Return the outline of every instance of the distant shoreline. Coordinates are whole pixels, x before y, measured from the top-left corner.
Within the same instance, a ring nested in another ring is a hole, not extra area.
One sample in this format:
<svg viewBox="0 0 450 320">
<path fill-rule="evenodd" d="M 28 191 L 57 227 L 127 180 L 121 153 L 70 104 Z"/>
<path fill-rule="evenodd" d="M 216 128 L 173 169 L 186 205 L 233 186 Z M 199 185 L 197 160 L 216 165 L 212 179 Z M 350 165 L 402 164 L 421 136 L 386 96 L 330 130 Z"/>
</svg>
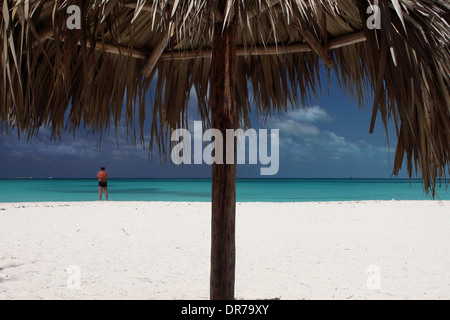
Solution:
<svg viewBox="0 0 450 320">
<path fill-rule="evenodd" d="M 276 179 L 243 179 L 237 179 L 236 201 L 241 202 L 322 202 L 378 200 L 432 200 L 432 195 L 424 193 L 422 180 L 396 179 Z M 211 202 L 211 179 L 180 179 L 144 178 L 138 179 L 110 178 L 108 186 L 110 196 L 109 200 L 116 201 L 142 201 Z M 68 201 L 73 202 L 98 200 L 98 184 L 96 178 L 82 179 L 6 179 L 0 180 L 0 202 L 10 203 L 19 202 L 53 202 Z M 446 189 L 446 184 L 438 185 L 436 189 L 436 199 L 450 200 L 450 190 Z"/>
<path fill-rule="evenodd" d="M 28 207 L 53 206 L 71 206 L 81 204 L 92 205 L 94 204 L 105 205 L 109 204 L 114 205 L 121 204 L 125 205 L 140 204 L 146 204 L 150 205 L 159 204 L 175 204 L 179 205 L 200 204 L 211 204 L 211 201 L 169 201 L 157 200 L 153 201 L 139 200 L 131 200 L 127 201 L 121 200 L 111 200 L 107 201 L 103 200 L 101 201 L 97 200 L 87 201 L 82 200 L 78 201 L 74 200 L 75 201 L 47 201 L 37 202 L 39 201 L 31 202 L 0 202 L 0 206 L 18 205 Z M 437 204 L 435 203 L 447 203 L 450 207 L 450 200 L 441 200 L 437 199 L 433 200 L 399 200 L 393 199 L 391 200 L 341 200 L 319 201 L 293 201 L 291 202 L 287 201 L 273 202 L 255 201 L 251 202 L 247 201 L 236 201 L 237 205 L 249 204 L 262 205 L 298 205 L 296 204 L 304 205 L 327 204 L 331 205 L 336 204 L 366 204 L 399 203 L 407 203 L 411 202 Z"/>
<path fill-rule="evenodd" d="M 238 182 L 240 180 L 386 180 L 395 181 L 399 180 L 406 181 L 422 181 L 421 178 L 362 178 L 275 178 L 277 177 L 270 178 L 264 177 L 266 178 L 237 178 Z M 20 177 L 14 178 L 0 178 L 0 180 L 96 180 L 96 178 L 89 177 L 85 178 L 56 178 L 50 177 L 46 178 Z M 211 178 L 173 178 L 175 177 L 167 178 L 155 178 L 151 177 L 147 178 L 109 178 L 109 180 L 211 180 Z"/>
</svg>

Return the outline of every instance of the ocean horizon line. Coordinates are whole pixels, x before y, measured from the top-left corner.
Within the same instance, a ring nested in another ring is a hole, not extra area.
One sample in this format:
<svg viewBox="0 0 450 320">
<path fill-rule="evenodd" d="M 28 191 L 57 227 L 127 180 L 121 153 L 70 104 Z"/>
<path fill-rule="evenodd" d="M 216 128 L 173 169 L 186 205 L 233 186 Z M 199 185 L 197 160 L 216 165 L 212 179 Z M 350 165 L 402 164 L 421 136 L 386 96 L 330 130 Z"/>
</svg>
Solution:
<svg viewBox="0 0 450 320">
<path fill-rule="evenodd" d="M 244 178 L 237 178 L 236 201 L 251 202 L 297 202 L 373 200 L 416 200 L 432 198 L 430 194 L 424 191 L 422 179 L 390 178 Z M 109 199 L 131 201 L 142 200 L 165 201 L 192 201 L 209 202 L 211 198 L 211 178 L 110 178 L 108 182 Z M 74 200 L 78 201 L 98 199 L 98 186 L 97 179 L 91 178 L 15 179 L 0 179 L 0 187 L 3 191 L 0 195 L 0 202 L 38 202 Z M 450 200 L 450 191 L 446 182 L 441 181 L 437 186 L 436 199 Z"/>
<path fill-rule="evenodd" d="M 380 178 L 360 177 L 352 178 L 354 177 L 336 178 L 332 177 L 306 178 L 297 178 L 275 177 L 241 177 L 236 180 L 390 180 L 394 181 L 398 180 L 407 181 L 422 181 L 422 178 Z M 135 177 L 112 177 L 107 180 L 212 180 L 212 178 L 208 178 L 180 177 L 143 177 L 139 178 Z M 0 180 L 98 180 L 94 177 L 66 177 L 62 178 L 46 177 L 41 177 L 37 178 L 31 177 L 16 177 L 12 178 L 0 178 Z M 442 180 L 443 182 L 448 180 Z"/>
</svg>

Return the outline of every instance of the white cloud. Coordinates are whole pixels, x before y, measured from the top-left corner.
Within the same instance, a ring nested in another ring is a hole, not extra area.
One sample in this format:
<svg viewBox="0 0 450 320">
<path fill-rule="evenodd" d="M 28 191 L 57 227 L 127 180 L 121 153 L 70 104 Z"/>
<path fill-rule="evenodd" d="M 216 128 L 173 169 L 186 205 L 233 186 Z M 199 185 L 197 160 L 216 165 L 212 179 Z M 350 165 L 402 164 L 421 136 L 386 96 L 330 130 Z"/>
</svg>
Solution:
<svg viewBox="0 0 450 320">
<path fill-rule="evenodd" d="M 281 120 L 278 119 L 269 121 L 269 127 L 273 129 L 279 129 L 282 134 L 288 137 L 302 138 L 318 136 L 320 134 L 320 130 L 318 127 L 308 123 L 297 122 L 291 119 L 287 120 Z"/>
<path fill-rule="evenodd" d="M 322 141 L 320 141 L 321 146 L 330 152 L 333 159 L 337 160 L 341 160 L 345 157 L 354 157 L 352 158 L 358 157 L 362 155 L 361 146 L 355 143 L 347 141 L 345 138 L 337 135 L 333 132 L 325 131 L 323 132 Z"/>
<path fill-rule="evenodd" d="M 332 121 L 333 117 L 328 114 L 327 111 L 319 106 L 313 106 L 305 109 L 301 109 L 288 112 L 285 117 L 269 120 L 267 126 L 276 129 L 280 129 L 280 133 L 288 137 L 293 137 L 302 139 L 309 137 L 316 137 L 320 135 L 321 131 L 317 125 L 318 122 L 327 122 Z"/>
<path fill-rule="evenodd" d="M 329 159 L 336 161 L 341 161 L 347 159 L 358 160 L 363 160 L 368 158 L 383 155 L 385 159 L 386 148 L 382 147 L 376 147 L 369 145 L 364 141 L 359 140 L 354 142 L 348 140 L 344 137 L 333 132 L 321 129 L 318 123 L 333 121 L 333 117 L 327 113 L 327 111 L 319 106 L 313 106 L 308 108 L 289 112 L 282 118 L 269 120 L 267 124 L 268 128 L 280 130 L 280 146 L 284 150 L 283 154 L 288 154 L 289 161 L 313 161 L 317 160 L 325 155 Z"/>
<path fill-rule="evenodd" d="M 144 150 L 141 145 L 139 139 L 139 135 L 137 135 L 136 145 L 132 145 L 132 135 L 130 130 L 128 137 L 126 126 L 121 123 L 117 129 L 117 140 L 113 129 L 103 134 L 102 142 L 99 139 L 99 135 L 85 132 L 77 132 L 74 140 L 72 134 L 68 132 L 64 132 L 60 141 L 55 142 L 51 140 L 51 129 L 41 128 L 37 138 L 33 138 L 29 141 L 22 139 L 18 140 L 16 136 L 12 136 L 1 140 L 2 145 L 9 149 L 8 156 L 20 159 L 26 159 L 31 157 L 35 160 L 44 159 L 48 159 L 54 157 L 67 157 L 74 158 L 81 157 L 84 159 L 93 159 L 104 156 L 105 152 L 113 157 L 117 160 L 122 159 L 126 159 L 131 156 L 139 156 L 144 158 L 148 155 L 148 150 Z M 150 138 L 150 134 L 144 134 L 145 144 L 149 142 Z"/>
<path fill-rule="evenodd" d="M 319 106 L 313 106 L 303 109 L 296 110 L 294 111 L 288 112 L 287 117 L 297 122 L 317 123 L 318 122 L 329 122 L 333 120 L 333 117 L 328 114 L 327 111 Z"/>
</svg>

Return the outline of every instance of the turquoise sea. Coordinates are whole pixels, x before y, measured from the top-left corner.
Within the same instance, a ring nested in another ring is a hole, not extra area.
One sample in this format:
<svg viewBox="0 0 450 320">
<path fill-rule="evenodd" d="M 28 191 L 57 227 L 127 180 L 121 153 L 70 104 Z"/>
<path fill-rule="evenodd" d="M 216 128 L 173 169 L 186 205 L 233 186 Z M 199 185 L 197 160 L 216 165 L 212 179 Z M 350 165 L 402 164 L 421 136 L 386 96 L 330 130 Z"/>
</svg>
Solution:
<svg viewBox="0 0 450 320">
<path fill-rule="evenodd" d="M 393 179 L 239 179 L 237 183 L 237 201 L 244 202 L 295 202 L 318 201 L 348 201 L 371 200 L 430 200 L 431 196 L 425 194 L 422 189 L 422 184 L 421 180 Z M 189 201 L 206 202 L 210 201 L 211 189 L 211 181 L 207 179 L 110 179 L 108 182 L 109 200 L 118 201 Z M 98 201 L 98 188 L 96 179 L 2 179 L 0 183 L 0 202 L 38 202 L 61 201 Z M 450 190 L 443 185 L 439 190 L 436 199 L 445 200 L 450 200 Z"/>
</svg>

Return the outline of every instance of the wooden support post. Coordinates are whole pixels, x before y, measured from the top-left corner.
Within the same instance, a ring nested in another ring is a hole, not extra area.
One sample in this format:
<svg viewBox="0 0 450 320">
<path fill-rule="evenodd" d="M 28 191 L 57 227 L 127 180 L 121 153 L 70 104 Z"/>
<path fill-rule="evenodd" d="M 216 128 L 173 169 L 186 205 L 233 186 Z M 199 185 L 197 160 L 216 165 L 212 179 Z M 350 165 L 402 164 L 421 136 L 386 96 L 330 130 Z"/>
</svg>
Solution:
<svg viewBox="0 0 450 320">
<path fill-rule="evenodd" d="M 329 67 L 333 65 L 334 64 L 333 60 L 329 54 L 328 52 L 328 48 L 323 46 L 320 42 L 316 37 L 313 32 L 310 28 L 306 23 L 301 23 L 299 29 L 300 32 L 313 51 L 320 57 L 325 64 L 325 65 Z"/>
<path fill-rule="evenodd" d="M 146 77 L 149 77 L 153 72 L 159 60 L 167 45 L 169 41 L 170 28 L 163 36 L 159 43 L 157 45 L 153 50 L 152 54 L 149 57 L 145 63 L 143 68 L 142 69 L 142 75 Z"/>
<path fill-rule="evenodd" d="M 227 146 L 224 142 L 224 164 L 212 164 L 212 225 L 210 295 L 210 300 L 234 300 L 235 266 L 235 222 L 236 200 L 236 161 L 232 164 L 226 164 L 226 150 Z M 234 23 L 224 28 L 222 23 L 217 23 L 215 27 L 212 50 L 212 58 L 210 88 L 210 96 L 212 115 L 212 126 L 222 132 L 223 137 L 226 137 L 226 129 L 237 129 L 238 120 L 235 95 L 236 81 L 236 71 L 235 67 L 236 53 L 236 27 Z M 236 151 L 235 143 L 233 147 Z"/>
</svg>

